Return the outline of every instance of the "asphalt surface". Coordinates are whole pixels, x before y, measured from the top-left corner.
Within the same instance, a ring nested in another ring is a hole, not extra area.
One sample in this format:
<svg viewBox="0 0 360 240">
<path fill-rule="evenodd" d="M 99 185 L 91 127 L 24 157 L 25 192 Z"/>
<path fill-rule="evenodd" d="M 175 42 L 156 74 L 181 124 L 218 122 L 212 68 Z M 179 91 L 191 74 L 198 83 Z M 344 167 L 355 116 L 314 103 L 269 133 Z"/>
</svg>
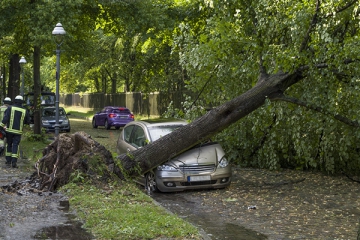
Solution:
<svg viewBox="0 0 360 240">
<path fill-rule="evenodd" d="M 94 238 L 87 232 L 81 228 L 82 224 L 74 220 L 74 213 L 69 211 L 69 208 L 61 206 L 61 202 L 66 202 L 67 198 L 61 194 L 48 192 L 40 193 L 26 191 L 27 178 L 33 172 L 29 162 L 25 159 L 18 160 L 18 164 L 19 168 L 11 168 L 5 164 L 5 158 L 1 156 L 0 161 L 0 240 L 57 239 L 68 239 L 85 240 Z M 16 182 L 20 182 L 22 187 L 13 192 L 5 191 L 4 188 L 10 186 Z"/>
</svg>

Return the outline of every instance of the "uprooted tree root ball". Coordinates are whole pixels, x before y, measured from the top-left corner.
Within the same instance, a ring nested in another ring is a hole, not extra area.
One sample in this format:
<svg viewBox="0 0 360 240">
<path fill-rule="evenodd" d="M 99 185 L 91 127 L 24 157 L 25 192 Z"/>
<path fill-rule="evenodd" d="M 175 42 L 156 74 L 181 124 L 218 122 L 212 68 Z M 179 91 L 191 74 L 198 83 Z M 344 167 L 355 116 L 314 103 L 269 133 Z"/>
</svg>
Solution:
<svg viewBox="0 0 360 240">
<path fill-rule="evenodd" d="M 114 178 L 124 180 L 123 176 L 118 166 L 115 165 L 112 155 L 106 148 L 91 138 L 92 137 L 84 132 L 77 132 L 73 134 L 61 134 L 50 144 L 44 149 L 42 158 L 37 161 L 35 165 L 36 171 L 32 174 L 30 178 L 22 182 L 15 182 L 7 186 L 2 186 L 5 191 L 15 191 L 19 192 L 20 189 L 29 188 L 30 192 L 55 191 L 62 186 L 67 184 L 70 180 L 81 181 L 90 181 L 95 184 L 106 184 Z"/>
</svg>

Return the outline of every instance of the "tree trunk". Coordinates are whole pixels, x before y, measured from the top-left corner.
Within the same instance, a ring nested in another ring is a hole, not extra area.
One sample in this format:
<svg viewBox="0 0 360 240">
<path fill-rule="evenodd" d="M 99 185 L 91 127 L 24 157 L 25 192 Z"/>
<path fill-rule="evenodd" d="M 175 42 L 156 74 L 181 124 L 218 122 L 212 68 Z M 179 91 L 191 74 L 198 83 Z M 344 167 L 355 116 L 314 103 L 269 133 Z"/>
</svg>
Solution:
<svg viewBox="0 0 360 240">
<path fill-rule="evenodd" d="M 12 102 L 19 93 L 20 85 L 20 66 L 19 62 L 20 58 L 18 54 L 12 54 L 10 58 L 9 72 L 8 91 L 8 95 L 12 100 Z"/>
<path fill-rule="evenodd" d="M 1 68 L 0 79 L 1 77 L 1 84 L 2 88 L 1 90 L 2 92 L 1 96 L 1 100 L 2 100 L 6 97 L 8 96 L 6 92 L 6 83 L 7 74 L 6 72 L 7 70 L 4 63 L 3 66 Z"/>
<path fill-rule="evenodd" d="M 117 83 L 116 85 L 117 81 L 117 73 L 114 73 L 112 77 L 110 75 L 111 79 L 111 93 L 114 94 L 117 92 Z"/>
<path fill-rule="evenodd" d="M 136 176 L 140 173 L 144 173 L 150 170 L 172 158 L 200 142 L 209 138 L 247 115 L 263 105 L 266 98 L 270 99 L 280 95 L 290 86 L 294 84 L 303 78 L 298 72 L 291 74 L 285 73 L 281 73 L 269 76 L 259 80 L 258 84 L 250 90 L 218 107 L 213 109 L 203 116 L 152 143 L 129 154 L 123 154 L 117 157 L 122 162 L 123 168 L 130 176 Z M 115 173 L 120 171 L 117 168 Z"/>
<path fill-rule="evenodd" d="M 41 126 L 40 105 L 41 86 L 40 75 L 40 47 L 35 46 L 34 49 L 34 57 L 33 62 L 34 68 L 33 66 L 34 94 L 34 125 L 33 130 L 34 128 L 34 134 L 41 134 Z"/>
</svg>

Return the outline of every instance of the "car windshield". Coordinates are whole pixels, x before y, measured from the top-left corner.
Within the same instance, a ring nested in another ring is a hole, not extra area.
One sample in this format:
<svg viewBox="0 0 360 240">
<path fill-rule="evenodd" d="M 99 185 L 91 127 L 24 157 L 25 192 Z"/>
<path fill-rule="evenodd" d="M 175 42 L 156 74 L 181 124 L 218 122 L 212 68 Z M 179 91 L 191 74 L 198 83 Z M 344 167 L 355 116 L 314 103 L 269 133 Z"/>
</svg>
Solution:
<svg viewBox="0 0 360 240">
<path fill-rule="evenodd" d="M 54 116 L 55 116 L 56 110 L 57 109 L 45 109 L 43 112 L 43 116 L 47 117 Z M 59 112 L 59 116 L 61 116 L 66 115 L 64 109 L 61 109 L 60 107 Z"/>
<path fill-rule="evenodd" d="M 152 143 L 153 142 L 166 135 L 172 132 L 178 128 L 184 126 L 184 125 L 165 125 L 161 126 L 156 126 L 150 127 L 148 128 L 151 139 Z"/>
</svg>

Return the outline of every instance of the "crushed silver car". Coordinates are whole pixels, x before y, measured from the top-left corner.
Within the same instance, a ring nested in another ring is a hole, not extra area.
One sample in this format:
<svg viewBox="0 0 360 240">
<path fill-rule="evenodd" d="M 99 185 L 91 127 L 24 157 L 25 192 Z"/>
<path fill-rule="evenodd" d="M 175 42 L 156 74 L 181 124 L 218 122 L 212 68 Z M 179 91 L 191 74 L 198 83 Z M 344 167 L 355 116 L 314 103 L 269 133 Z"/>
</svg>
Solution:
<svg viewBox="0 0 360 240">
<path fill-rule="evenodd" d="M 220 144 L 210 141 L 200 144 L 192 148 L 148 172 L 136 181 L 145 186 L 148 191 L 175 192 L 190 189 L 224 188 L 230 185 L 232 173 L 231 167 Z M 157 119 L 157 120 L 134 121 L 127 124 L 122 130 L 118 139 L 116 149 L 118 154 L 121 154 L 133 151 L 146 145 L 173 131 L 178 128 L 183 126 L 188 123 L 186 121 Z"/>
</svg>

